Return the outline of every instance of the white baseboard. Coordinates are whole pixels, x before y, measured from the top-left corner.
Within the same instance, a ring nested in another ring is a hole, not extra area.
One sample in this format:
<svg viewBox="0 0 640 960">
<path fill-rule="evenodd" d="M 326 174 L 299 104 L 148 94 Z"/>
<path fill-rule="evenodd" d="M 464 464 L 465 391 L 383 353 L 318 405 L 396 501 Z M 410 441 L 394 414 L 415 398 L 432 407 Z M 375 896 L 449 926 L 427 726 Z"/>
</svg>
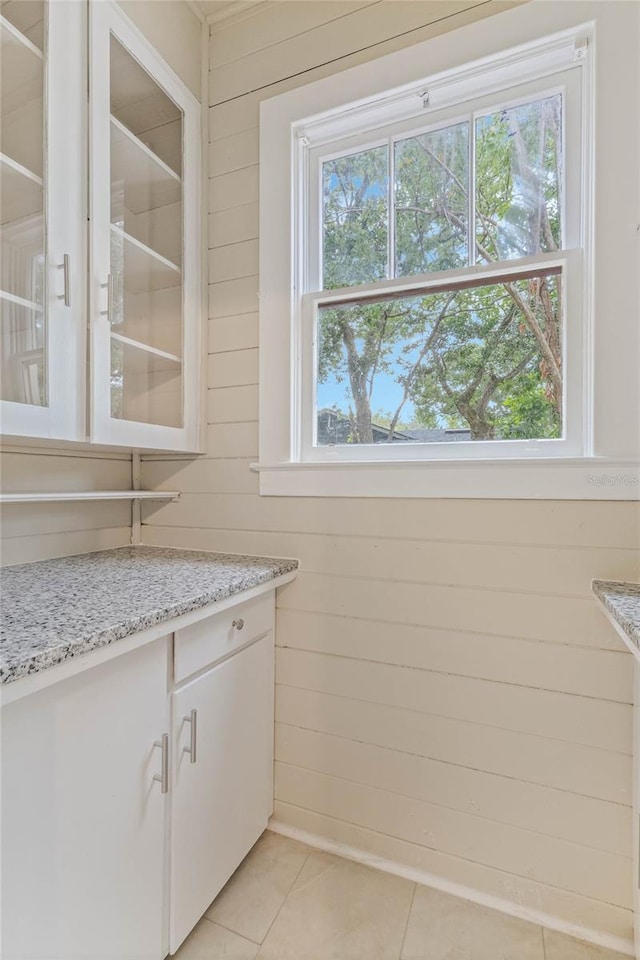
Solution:
<svg viewBox="0 0 640 960">
<path fill-rule="evenodd" d="M 635 958 L 634 946 L 631 941 L 565 921 L 559 918 L 445 879 L 433 874 L 390 860 L 382 858 L 368 852 L 298 828 L 276 820 L 270 819 L 268 829 L 318 849 L 395 875 L 501 912 L 554 930 L 590 943 Z"/>
</svg>

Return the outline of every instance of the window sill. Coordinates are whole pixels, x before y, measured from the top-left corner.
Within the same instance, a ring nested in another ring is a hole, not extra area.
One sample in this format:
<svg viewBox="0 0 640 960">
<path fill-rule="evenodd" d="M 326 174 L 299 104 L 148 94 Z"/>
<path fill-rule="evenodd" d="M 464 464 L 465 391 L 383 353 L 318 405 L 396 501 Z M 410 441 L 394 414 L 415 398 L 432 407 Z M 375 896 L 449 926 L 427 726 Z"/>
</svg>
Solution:
<svg viewBox="0 0 640 960">
<path fill-rule="evenodd" d="M 447 461 L 343 462 L 254 464 L 251 468 L 260 473 L 260 494 L 265 496 L 350 497 L 395 498 L 600 500 L 637 501 L 640 497 L 640 464 L 634 460 L 620 460 L 601 457 L 581 458 L 549 458 L 533 460 Z"/>
</svg>

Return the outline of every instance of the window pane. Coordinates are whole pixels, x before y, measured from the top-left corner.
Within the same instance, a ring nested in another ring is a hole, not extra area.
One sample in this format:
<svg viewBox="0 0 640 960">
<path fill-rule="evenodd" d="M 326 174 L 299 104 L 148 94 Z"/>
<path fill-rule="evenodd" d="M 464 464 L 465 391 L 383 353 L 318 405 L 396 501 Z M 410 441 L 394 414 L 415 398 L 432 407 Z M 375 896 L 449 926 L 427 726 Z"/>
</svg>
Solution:
<svg viewBox="0 0 640 960">
<path fill-rule="evenodd" d="M 318 317 L 317 444 L 442 442 L 558 438 L 562 433 L 561 278 L 558 272 L 546 271 L 529 278 L 375 301 L 320 307 Z"/>
<path fill-rule="evenodd" d="M 468 259 L 469 124 L 463 123 L 397 142 L 394 147 L 395 171 L 395 268 L 397 277 L 430 271 L 445 270 L 467 265 Z"/>
<path fill-rule="evenodd" d="M 562 96 L 558 95 L 546 99 L 489 114 L 476 120 L 476 240 L 477 258 L 481 261 L 505 260 L 556 250 L 561 246 L 561 206 L 563 171 L 561 120 L 562 116 Z"/>
<path fill-rule="evenodd" d="M 322 166 L 323 199 L 323 289 L 342 287 L 383 279 L 387 275 L 388 241 L 388 152 L 386 147 L 381 147 L 324 162 Z"/>
</svg>

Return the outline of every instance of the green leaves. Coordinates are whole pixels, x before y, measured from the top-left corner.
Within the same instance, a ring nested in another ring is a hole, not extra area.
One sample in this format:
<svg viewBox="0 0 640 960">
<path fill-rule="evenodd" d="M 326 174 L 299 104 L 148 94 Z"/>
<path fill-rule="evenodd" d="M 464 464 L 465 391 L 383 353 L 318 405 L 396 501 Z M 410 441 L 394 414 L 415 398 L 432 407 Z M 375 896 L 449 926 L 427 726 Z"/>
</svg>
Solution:
<svg viewBox="0 0 640 960">
<path fill-rule="evenodd" d="M 387 271 L 387 229 L 388 158 L 386 146 L 325 162 L 322 171 L 323 193 L 323 282 L 326 290 L 384 279 Z"/>
<path fill-rule="evenodd" d="M 562 152 L 562 99 L 560 94 L 488 113 L 480 117 L 323 162 L 323 288 L 358 286 L 389 277 L 452 270 L 469 264 L 469 211 L 473 209 L 476 262 L 501 262 L 555 250 L 561 246 L 563 173 Z M 429 428 L 469 428 L 473 439 L 524 439 L 562 436 L 562 347 L 560 278 L 542 273 L 534 278 L 369 303 L 339 305 L 319 310 L 318 383 L 331 385 L 336 409 L 353 409 L 353 442 L 373 443 L 371 403 L 380 383 L 396 405 L 387 417 L 390 434 L 404 421 Z M 470 182 L 470 132 L 474 132 L 475 182 Z M 389 203 L 393 203 L 393 228 L 390 233 Z M 394 183 L 388 182 L 393 165 Z"/>
</svg>

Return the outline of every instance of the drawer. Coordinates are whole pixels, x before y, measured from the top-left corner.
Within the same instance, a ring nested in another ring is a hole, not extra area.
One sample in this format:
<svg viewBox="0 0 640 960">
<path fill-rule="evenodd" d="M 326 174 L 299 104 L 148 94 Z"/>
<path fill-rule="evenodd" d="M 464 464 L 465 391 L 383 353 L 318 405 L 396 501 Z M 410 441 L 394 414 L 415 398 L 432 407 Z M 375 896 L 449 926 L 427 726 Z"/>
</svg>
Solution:
<svg viewBox="0 0 640 960">
<path fill-rule="evenodd" d="M 176 683 L 227 656 L 250 641 L 264 634 L 273 627 L 275 601 L 273 591 L 252 600 L 242 602 L 175 632 L 174 649 L 174 677 Z"/>
</svg>

